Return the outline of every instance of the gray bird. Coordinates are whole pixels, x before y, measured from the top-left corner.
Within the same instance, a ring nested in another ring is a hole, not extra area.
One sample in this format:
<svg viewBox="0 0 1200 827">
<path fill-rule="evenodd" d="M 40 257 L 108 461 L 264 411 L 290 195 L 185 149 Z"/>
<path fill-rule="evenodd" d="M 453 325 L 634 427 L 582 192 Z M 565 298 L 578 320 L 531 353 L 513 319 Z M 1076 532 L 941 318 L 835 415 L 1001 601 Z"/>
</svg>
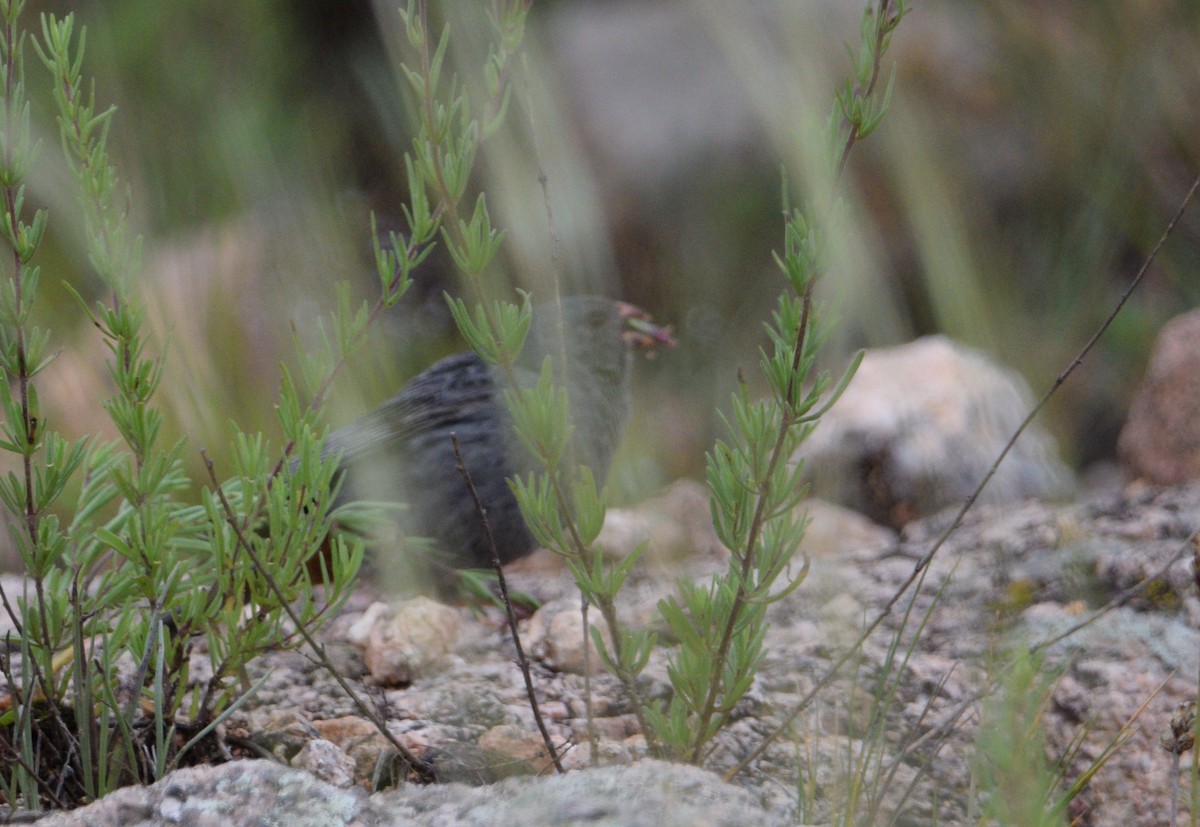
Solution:
<svg viewBox="0 0 1200 827">
<path fill-rule="evenodd" d="M 438 561 L 454 568 L 482 568 L 491 566 L 491 549 L 477 510 L 456 464 L 451 434 L 456 436 L 466 466 L 484 508 L 502 564 L 527 556 L 535 546 L 506 479 L 532 470 L 533 463 L 513 433 L 501 391 L 508 383 L 502 371 L 469 352 L 446 357 L 416 376 L 380 407 L 330 435 L 322 454 L 338 454 L 343 480 L 337 503 L 359 500 L 395 501 L 407 504 L 400 521 L 405 534 L 433 540 Z M 539 306 L 518 363 L 518 383 L 533 385 L 546 356 L 567 368 L 556 372 L 556 381 L 567 390 L 574 459 L 592 470 L 599 485 L 604 481 L 630 410 L 629 378 L 632 348 L 672 344 L 668 330 L 651 325 L 648 314 L 632 306 L 596 296 L 563 299 L 560 318 L 557 306 Z"/>
</svg>

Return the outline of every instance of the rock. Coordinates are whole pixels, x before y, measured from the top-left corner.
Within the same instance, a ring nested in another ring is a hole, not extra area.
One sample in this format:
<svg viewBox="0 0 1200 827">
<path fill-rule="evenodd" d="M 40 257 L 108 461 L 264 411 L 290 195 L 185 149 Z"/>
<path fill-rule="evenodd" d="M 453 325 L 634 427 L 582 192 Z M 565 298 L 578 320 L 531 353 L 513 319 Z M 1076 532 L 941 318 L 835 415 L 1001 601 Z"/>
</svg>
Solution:
<svg viewBox="0 0 1200 827">
<path fill-rule="evenodd" d="M 367 739 L 377 734 L 375 726 L 365 719 L 357 716 L 342 716 L 337 718 L 313 721 L 311 726 L 321 737 L 336 744 L 342 749 L 348 751 L 353 744 L 362 740 Z"/>
<path fill-rule="evenodd" d="M 182 769 L 150 787 L 126 787 L 91 805 L 68 813 L 53 814 L 38 823 L 51 827 L 147 827 L 151 825 L 180 824 L 203 827 L 231 824 L 341 825 L 427 827 L 450 824 L 469 825 L 520 824 L 524 827 L 550 827 L 564 824 L 641 825 L 660 827 L 739 827 L 744 824 L 787 825 L 795 821 L 767 811 L 750 792 L 722 781 L 716 774 L 694 767 L 646 759 L 632 766 L 617 766 L 540 778 L 514 778 L 486 787 L 471 787 L 455 783 L 426 786 L 410 785 L 368 798 L 360 791 L 343 791 L 304 772 L 265 761 L 237 761 L 219 766 Z"/>
<path fill-rule="evenodd" d="M 661 581 L 669 578 L 682 564 L 690 568 L 702 563 L 705 571 L 723 569 L 728 559 L 728 551 L 720 542 L 713 527 L 706 486 L 696 481 L 683 478 L 671 484 L 649 499 L 631 506 L 609 509 L 594 547 L 611 560 L 624 559 L 642 543 L 646 543 L 646 549 L 633 568 L 635 581 L 642 573 Z M 529 595 L 544 605 L 563 601 L 578 607 L 578 591 L 562 558 L 547 551 L 541 551 L 505 567 L 509 589 Z M 646 623 L 650 615 L 657 616 L 656 601 L 666 594 L 661 588 L 639 600 L 631 600 L 628 587 L 620 603 L 621 610 L 636 622 Z"/>
<path fill-rule="evenodd" d="M 1027 385 L 1016 373 L 998 366 L 979 353 L 938 335 L 893 348 L 869 351 L 849 387 L 798 452 L 816 495 L 853 508 L 879 523 L 896 527 L 963 501 L 972 492 L 1034 403 Z M 980 503 L 1008 503 L 1030 498 L 1060 498 L 1073 489 L 1072 475 L 1059 459 L 1052 438 L 1035 422 L 1024 433 L 981 495 Z"/>
<path fill-rule="evenodd" d="M 408 788 L 372 797 L 371 804 L 389 815 L 392 823 L 410 825 L 474 825 L 519 824 L 523 827 L 554 827 L 565 824 L 586 824 L 601 827 L 739 827 L 744 824 L 769 825 L 796 824 L 784 815 L 767 811 L 752 793 L 722 781 L 719 776 L 699 768 L 645 759 L 629 767 L 609 767 L 536 779 L 514 778 L 481 789 L 456 784 Z"/>
<path fill-rule="evenodd" d="M 479 737 L 478 745 L 484 753 L 488 766 L 494 768 L 500 777 L 519 775 L 543 775 L 554 771 L 554 766 L 539 733 L 512 725 L 501 725 L 490 729 Z M 566 744 L 560 743 L 555 746 L 561 752 Z"/>
<path fill-rule="evenodd" d="M 610 508 L 596 543 L 597 547 L 617 558 L 627 557 L 640 543 L 647 543 L 646 558 L 658 561 L 670 561 L 693 555 L 706 555 L 725 552 L 713 528 L 707 488 L 699 482 L 685 479 L 673 483 L 656 496 L 632 508 Z"/>
<path fill-rule="evenodd" d="M 255 716 L 253 729 L 248 731 L 248 739 L 264 750 L 284 762 L 290 762 L 318 733 L 308 716 L 302 711 L 295 708 L 286 707 L 273 710 L 266 714 Z"/>
<path fill-rule="evenodd" d="M 851 549 L 860 554 L 877 553 L 895 544 L 897 534 L 892 530 L 876 524 L 860 513 L 816 498 L 808 498 L 799 506 L 809 519 L 801 547 L 802 551 L 809 556 L 815 558 L 844 554 Z"/>
<path fill-rule="evenodd" d="M 1153 348 L 1145 375 L 1131 403 L 1129 414 L 1118 441 L 1119 456 L 1130 473 L 1155 484 L 1176 485 L 1200 477 L 1200 310 L 1195 310 L 1171 319 L 1161 330 Z"/>
<path fill-rule="evenodd" d="M 360 790 L 343 790 L 317 779 L 309 773 L 265 760 L 233 762 L 217 766 L 200 766 L 176 771 L 150 787 L 124 787 L 88 806 L 70 812 L 53 814 L 38 823 L 47 827 L 151 827 L 157 825 L 182 824 L 191 827 L 217 827 L 230 824 L 319 824 L 325 827 L 393 823 L 380 817 L 370 820 L 359 819 L 367 804 L 366 795 Z"/>
<path fill-rule="evenodd" d="M 544 605 L 528 620 L 522 639 L 531 656 L 541 661 L 552 669 L 577 674 L 584 674 L 584 652 L 585 640 L 588 650 L 588 667 L 591 674 L 596 674 L 604 669 L 598 650 L 590 636 L 584 635 L 579 600 L 561 599 Z M 589 622 L 602 628 L 605 624 L 594 606 L 589 613 Z"/>
<path fill-rule="evenodd" d="M 599 766 L 628 766 L 634 763 L 635 758 L 634 751 L 628 744 L 604 740 L 598 741 L 596 753 L 599 759 L 593 763 L 591 745 L 587 738 L 586 732 L 581 732 L 578 736 L 575 745 L 562 757 L 563 767 L 569 771 L 593 769 Z M 645 749 L 638 750 L 638 755 L 644 757 Z"/>
<path fill-rule="evenodd" d="M 373 681 L 382 686 L 396 686 L 411 683 L 416 677 L 436 670 L 441 659 L 448 654 L 460 638 L 462 632 L 461 619 L 457 610 L 424 597 L 419 597 L 404 602 L 393 608 L 383 604 L 372 605 L 347 634 L 348 640 L 363 649 L 364 661 Z"/>
<path fill-rule="evenodd" d="M 345 789 L 354 785 L 356 766 L 355 761 L 332 742 L 324 739 L 315 739 L 306 743 L 299 753 L 290 762 L 293 767 L 308 771 L 321 780 L 334 786 Z"/>
<path fill-rule="evenodd" d="M 374 784 L 382 769 L 390 764 L 390 757 L 395 755 L 395 750 L 369 720 L 355 716 L 343 716 L 338 718 L 313 721 L 312 725 L 322 739 L 331 742 L 353 762 L 352 778 L 367 789 L 374 789 Z M 411 736 L 406 739 L 406 748 L 415 753 L 421 753 L 424 745 Z M 331 779 L 320 776 L 331 783 Z"/>
</svg>

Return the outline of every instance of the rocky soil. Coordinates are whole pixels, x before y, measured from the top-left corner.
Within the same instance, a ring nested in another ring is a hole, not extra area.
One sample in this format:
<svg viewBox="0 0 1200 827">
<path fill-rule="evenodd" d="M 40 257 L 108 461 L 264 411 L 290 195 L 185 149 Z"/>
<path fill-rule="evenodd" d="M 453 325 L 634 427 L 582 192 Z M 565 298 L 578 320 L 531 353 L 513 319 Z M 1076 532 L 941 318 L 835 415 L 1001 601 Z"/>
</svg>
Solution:
<svg viewBox="0 0 1200 827">
<path fill-rule="evenodd" d="M 150 788 L 127 789 L 89 808 L 48 818 L 45 824 L 260 823 L 293 817 L 320 824 L 483 824 L 518 818 L 525 824 L 711 824 L 826 823 L 836 814 L 857 759 L 871 758 L 860 806 L 874 808 L 872 823 L 965 824 L 972 810 L 972 771 L 985 694 L 1004 691 L 1001 666 L 1012 651 L 1067 635 L 1047 648 L 1048 700 L 1040 710 L 1048 757 L 1075 747 L 1066 776 L 1070 783 L 1124 730 L 1124 742 L 1077 797 L 1071 811 L 1081 825 L 1162 825 L 1173 771 L 1171 756 L 1159 743 L 1178 704 L 1195 698 L 1200 648 L 1200 603 L 1192 578 L 1190 537 L 1200 523 L 1200 486 L 1154 489 L 1136 486 L 1074 504 L 991 507 L 973 512 L 931 563 L 909 614 L 905 598 L 868 641 L 860 658 L 746 771 L 727 784 L 718 777 L 757 747 L 908 577 L 951 518 L 947 512 L 912 524 L 899 536 L 837 506 L 812 502 L 811 572 L 803 585 L 771 610 L 766 660 L 755 687 L 702 770 L 647 760 L 644 741 L 611 677 L 592 676 L 600 769 L 590 768 L 577 605 L 566 573 L 553 557 L 535 558 L 512 578 L 545 603 L 521 625 L 554 742 L 566 745 L 567 777 L 550 776 L 507 634 L 499 619 L 421 599 L 398 604 L 376 603 L 366 591 L 326 634 L 336 659 L 387 713 L 393 733 L 436 768 L 439 784 L 366 791 L 387 782 L 386 748 L 326 673 L 298 652 L 279 652 L 257 665 L 269 679 L 248 708 L 227 725 L 226 736 L 276 759 L 181 771 Z M 680 576 L 705 577 L 722 559 L 712 546 L 680 559 L 653 561 L 631 582 L 626 602 L 630 622 L 654 625 L 653 605 Z M 704 536 L 702 526 L 690 525 L 704 499 L 699 485 L 683 483 L 638 510 L 614 513 L 615 524 Z M 666 696 L 665 646 L 647 669 L 644 689 L 650 697 Z M 1076 630 L 1117 595 L 1149 576 L 1154 586 Z M 873 729 L 879 680 L 891 681 L 881 730 Z"/>
<path fill-rule="evenodd" d="M 955 496 L 931 497 L 981 475 L 1008 427 L 1031 402 L 1019 378 L 983 363 L 977 354 L 937 340 L 867 356 L 858 390 L 830 412 L 810 456 L 814 488 L 870 509 L 899 530 L 817 497 L 804 505 L 811 520 L 803 549 L 811 566 L 801 586 L 770 607 L 765 656 L 755 684 L 699 769 L 651 759 L 628 701 L 585 646 L 577 596 L 563 562 L 543 551 L 509 568 L 510 586 L 534 596 L 540 607 L 519 623 L 540 706 L 568 773 L 552 774 L 502 616 L 419 598 L 400 601 L 363 587 L 323 635 L 336 666 L 388 721 L 389 731 L 435 770 L 436 784 L 403 784 L 388 746 L 324 668 L 300 651 L 278 652 L 253 665 L 262 686 L 220 731 L 233 762 L 178 771 L 149 788 L 126 788 L 88 807 L 44 818 L 45 825 L 190 824 L 601 824 L 694 825 L 881 823 L 902 825 L 977 824 L 988 801 L 981 778 L 1006 758 L 1018 767 L 1060 763 L 1065 786 L 1081 784 L 1065 812 L 1074 825 L 1147 827 L 1168 821 L 1175 781 L 1186 791 L 1191 751 L 1174 764 L 1171 720 L 1196 697 L 1200 663 L 1200 599 L 1192 569 L 1200 520 L 1200 483 L 1159 486 L 1140 480 L 1095 485 L 1066 502 L 1047 502 L 1046 491 L 1071 491 L 1048 437 L 1035 428 L 1019 444 L 1000 495 L 968 512 L 960 527 L 940 542 L 960 512 Z M 682 480 L 636 508 L 611 511 L 600 543 L 618 557 L 645 539 L 650 549 L 622 593 L 621 611 L 630 626 L 664 631 L 656 607 L 683 579 L 706 580 L 729 559 L 712 531 L 705 489 Z M 670 640 L 664 637 L 645 671 L 640 690 L 650 699 L 667 699 Z M 1153 393 L 1173 382 L 1153 364 L 1135 418 L 1172 404 Z M 882 620 L 834 681 L 817 684 L 880 613 Z M 935 428 L 915 428 L 923 415 L 904 391 L 917 378 Z M 1171 449 L 1181 458 L 1197 448 L 1187 428 L 1178 428 Z M 1019 800 L 1042 794 L 1014 783 L 994 794 Z M 1124 440 L 1125 461 L 1135 468 L 1139 439 Z M 203 681 L 207 657 L 197 650 L 191 675 Z M 955 450 L 976 440 L 989 450 Z M 815 687 L 814 700 L 792 714 Z"/>
</svg>

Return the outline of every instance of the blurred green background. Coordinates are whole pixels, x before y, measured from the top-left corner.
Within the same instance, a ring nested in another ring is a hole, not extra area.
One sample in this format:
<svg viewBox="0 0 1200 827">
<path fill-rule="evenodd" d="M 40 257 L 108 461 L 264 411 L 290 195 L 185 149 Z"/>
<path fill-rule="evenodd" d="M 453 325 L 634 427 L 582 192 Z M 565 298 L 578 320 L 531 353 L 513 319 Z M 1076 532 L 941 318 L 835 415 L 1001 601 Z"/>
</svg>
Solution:
<svg viewBox="0 0 1200 827">
<path fill-rule="evenodd" d="M 892 109 L 879 131 L 855 150 L 845 184 L 848 207 L 840 248 L 822 290 L 840 324 L 826 356 L 835 370 L 850 351 L 941 331 L 1018 369 L 1040 394 L 1105 316 L 1174 211 L 1198 167 L 1200 3 L 1151 0 L 914 1 L 886 59 L 897 67 Z M 856 40 L 862 0 L 791 2 L 559 2 L 535 3 L 508 122 L 483 148 L 478 177 L 497 223 L 509 230 L 502 276 L 540 296 L 556 276 L 567 290 L 622 296 L 674 325 L 680 347 L 639 366 L 638 416 L 613 476 L 618 499 L 637 498 L 679 475 L 697 475 L 739 371 L 754 383 L 761 325 L 783 283 L 770 258 L 781 242 L 780 167 L 799 191 L 818 166 L 813 139 L 849 66 L 843 42 Z M 121 176 L 131 186 L 133 223 L 146 239 L 144 278 L 157 345 L 166 347 L 170 368 L 160 398 L 200 480 L 200 447 L 222 462 L 233 424 L 278 435 L 274 405 L 280 364 L 296 364 L 293 339 L 313 347 L 337 278 L 349 277 L 363 299 L 373 295 L 368 212 L 400 231 L 408 103 L 396 67 L 405 56 L 394 3 L 251 0 L 94 0 L 78 4 L 30 2 L 30 13 L 74 11 L 88 30 L 85 75 L 95 76 L 98 101 L 119 107 L 108 141 Z M 1077 469 L 1112 458 L 1119 426 L 1156 331 L 1166 318 L 1199 302 L 1200 213 L 1193 211 L 1178 228 L 1144 287 L 1049 411 L 1046 422 Z M 65 280 L 97 299 L 48 107 L 44 74 L 31 54 L 27 80 L 44 143 L 28 198 L 51 209 L 39 314 L 63 350 L 40 387 L 51 420 L 69 434 L 109 432 L 100 402 L 109 387 L 98 338 L 60 284 Z M 435 257 L 409 296 L 381 324 L 336 389 L 327 420 L 336 427 L 391 394 L 408 377 L 457 345 L 440 294 L 456 288 L 453 272 Z M 433 4 L 435 18 L 453 12 L 455 66 L 465 82 L 477 85 L 487 29 L 483 3 Z M 546 172 L 554 233 L 537 175 Z"/>
</svg>

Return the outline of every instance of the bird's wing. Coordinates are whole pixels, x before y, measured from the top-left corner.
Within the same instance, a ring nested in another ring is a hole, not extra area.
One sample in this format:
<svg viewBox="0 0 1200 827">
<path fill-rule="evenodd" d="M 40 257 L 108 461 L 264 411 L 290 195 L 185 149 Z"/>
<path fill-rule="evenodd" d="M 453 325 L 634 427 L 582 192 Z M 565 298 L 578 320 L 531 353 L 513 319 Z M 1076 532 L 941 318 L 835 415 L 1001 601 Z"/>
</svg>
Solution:
<svg viewBox="0 0 1200 827">
<path fill-rule="evenodd" d="M 476 421 L 482 417 L 495 415 L 492 407 L 495 385 L 491 370 L 476 354 L 468 352 L 443 359 L 414 378 L 381 407 L 331 434 L 324 445 L 323 454 L 339 453 L 342 464 L 351 464 L 358 460 L 367 459 L 385 449 L 426 438 L 435 431 L 444 433 L 447 440 L 458 424 Z"/>
</svg>

